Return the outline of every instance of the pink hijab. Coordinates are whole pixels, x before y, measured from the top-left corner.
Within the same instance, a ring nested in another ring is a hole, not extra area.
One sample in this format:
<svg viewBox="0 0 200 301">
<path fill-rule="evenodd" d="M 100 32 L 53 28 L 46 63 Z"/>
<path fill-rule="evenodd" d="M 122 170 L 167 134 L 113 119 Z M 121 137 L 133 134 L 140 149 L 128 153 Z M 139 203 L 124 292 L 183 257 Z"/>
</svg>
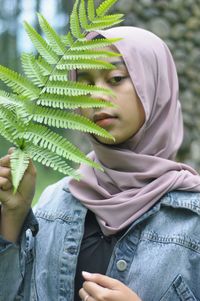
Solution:
<svg viewBox="0 0 200 301">
<path fill-rule="evenodd" d="M 163 41 L 152 33 L 136 27 L 117 27 L 97 33 L 108 38 L 124 38 L 114 45 L 122 55 L 135 88 L 144 108 L 146 119 L 144 124 L 137 134 L 124 143 L 112 146 L 104 145 L 90 137 L 94 151 L 89 153 L 89 157 L 103 166 L 104 172 L 97 170 L 85 165 L 79 166 L 82 177 L 81 181 L 70 179 L 69 188 L 71 192 L 82 204 L 95 213 L 99 224 L 105 235 L 113 234 L 125 228 L 147 211 L 151 207 L 167 192 L 173 190 L 200 191 L 200 177 L 195 170 L 184 164 L 173 161 L 182 141 L 183 135 L 183 127 L 181 109 L 179 99 L 179 92 L 176 68 L 169 49 Z"/>
</svg>

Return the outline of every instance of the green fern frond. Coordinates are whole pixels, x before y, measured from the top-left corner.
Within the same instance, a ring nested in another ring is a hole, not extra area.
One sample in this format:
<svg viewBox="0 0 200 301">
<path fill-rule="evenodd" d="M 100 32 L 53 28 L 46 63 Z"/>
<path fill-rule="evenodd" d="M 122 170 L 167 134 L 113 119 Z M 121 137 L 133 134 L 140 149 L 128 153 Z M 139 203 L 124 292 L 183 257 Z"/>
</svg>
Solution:
<svg viewBox="0 0 200 301">
<path fill-rule="evenodd" d="M 95 18 L 95 11 L 94 0 L 88 0 L 88 5 L 87 9 L 88 19 L 92 22 L 94 22 Z"/>
<path fill-rule="evenodd" d="M 36 146 L 40 146 L 42 148 L 47 149 L 68 160 L 78 163 L 83 163 L 88 164 L 95 168 L 100 168 L 99 164 L 95 163 L 85 156 L 86 155 L 82 152 L 76 147 L 58 134 L 52 131 L 48 128 L 44 126 L 35 124 L 34 124 L 24 133 L 19 133 L 18 137 L 26 140 L 32 143 Z"/>
<path fill-rule="evenodd" d="M 83 163 L 102 170 L 101 166 L 90 159 L 74 145 L 48 127 L 69 128 L 112 139 L 111 135 L 103 129 L 83 116 L 62 109 L 75 109 L 113 107 L 112 103 L 97 98 L 100 94 L 114 96 L 112 90 L 69 80 L 69 71 L 80 69 L 111 69 L 116 68 L 104 59 L 120 55 L 116 53 L 102 50 L 104 47 L 112 45 L 122 39 L 108 39 L 104 38 L 91 40 L 87 40 L 87 32 L 108 28 L 122 21 L 123 14 L 116 14 L 106 15 L 106 13 L 117 0 L 104 0 L 99 7 L 95 9 L 94 0 L 75 0 L 70 18 L 70 31 L 64 36 L 59 36 L 43 16 L 38 13 L 38 18 L 40 26 L 47 39 L 47 41 L 28 23 L 24 22 L 25 29 L 30 39 L 38 52 L 36 56 L 32 54 L 23 54 L 21 59 L 25 76 L 0 65 L 0 79 L 12 90 L 10 94 L 0 90 L 0 134 L 16 146 L 17 148 L 12 157 L 11 168 L 15 192 L 18 186 L 31 158 L 38 161 L 47 166 L 78 179 L 79 177 L 72 167 L 68 165 L 68 160 L 78 163 Z"/>
<path fill-rule="evenodd" d="M 76 96 L 69 96 L 53 94 L 47 94 L 47 93 L 42 95 L 37 101 L 37 105 L 48 106 L 48 107 L 64 109 L 68 109 L 87 108 L 96 108 L 109 107 L 113 107 L 113 103 L 105 101 L 86 96 L 80 96 L 82 97 Z"/>
<path fill-rule="evenodd" d="M 37 98 L 40 92 L 40 90 L 36 87 L 26 78 L 14 71 L 13 71 L 10 69 L 0 65 L 0 77 L 2 81 L 16 93 L 27 97 L 33 100 Z"/>
<path fill-rule="evenodd" d="M 96 10 L 97 17 L 98 16 L 104 16 L 107 12 L 118 0 L 107 0 L 103 1 Z"/>
<path fill-rule="evenodd" d="M 103 93 L 109 95 L 113 95 L 113 93 L 112 91 L 108 89 L 82 83 L 77 82 L 73 82 L 69 81 L 67 82 L 49 81 L 46 85 L 42 92 L 43 93 L 47 92 L 47 93 L 60 95 L 75 96 L 85 95 L 90 94 L 94 94 Z M 42 93 L 41 96 L 42 98 Z"/>
<path fill-rule="evenodd" d="M 67 161 L 61 158 L 60 157 L 60 156 L 46 149 L 41 148 L 37 146 L 30 144 L 25 149 L 28 154 L 33 160 L 38 162 L 48 167 L 51 167 L 53 170 L 61 172 L 61 173 L 69 175 L 78 180 L 80 179 L 80 177 L 79 173 L 70 166 L 68 165 Z"/>
<path fill-rule="evenodd" d="M 23 69 L 28 78 L 31 80 L 33 84 L 39 87 L 43 87 L 45 84 L 47 80 L 47 76 L 44 76 L 39 66 L 38 65 L 34 55 L 30 54 L 23 53 L 21 57 L 21 58 Z"/>
<path fill-rule="evenodd" d="M 103 38 L 101 39 L 92 40 L 82 41 L 78 41 L 75 43 L 73 45 L 70 50 L 73 51 L 77 51 L 75 50 L 81 51 L 94 49 L 103 48 L 107 46 L 113 45 L 115 43 L 121 40 L 120 38 L 116 38 L 108 39 Z"/>
<path fill-rule="evenodd" d="M 62 41 L 58 34 L 55 31 L 50 25 L 46 19 L 40 14 L 38 12 L 38 18 L 40 25 L 40 26 L 45 34 L 50 45 L 53 48 L 57 55 L 64 55 L 64 54 L 66 50 L 66 46 Z"/>
<path fill-rule="evenodd" d="M 37 32 L 31 25 L 26 22 L 24 22 L 24 27 L 28 35 L 35 47 L 43 58 L 50 64 L 56 64 L 59 60 L 59 56 L 53 50 L 49 45 Z"/>
<path fill-rule="evenodd" d="M 78 10 L 79 0 L 76 0 L 74 5 L 73 8 L 70 18 L 70 27 L 72 35 L 76 38 L 79 39 L 85 38 L 85 36 L 82 32 L 79 19 Z"/>
<path fill-rule="evenodd" d="M 107 69 L 107 70 L 111 69 L 115 69 L 115 66 L 110 63 L 103 61 L 97 60 L 82 59 L 77 60 L 79 61 L 71 61 L 61 60 L 59 64 L 57 64 L 56 68 L 60 70 L 67 70 L 84 69 Z"/>
<path fill-rule="evenodd" d="M 27 169 L 29 162 L 29 157 L 25 152 L 18 148 L 19 149 L 15 149 L 13 153 L 11 154 L 11 158 L 10 162 L 11 166 L 11 172 L 14 176 L 12 180 L 13 185 L 14 189 L 14 193 L 16 193 L 17 189 L 22 178 L 26 169 Z"/>
</svg>

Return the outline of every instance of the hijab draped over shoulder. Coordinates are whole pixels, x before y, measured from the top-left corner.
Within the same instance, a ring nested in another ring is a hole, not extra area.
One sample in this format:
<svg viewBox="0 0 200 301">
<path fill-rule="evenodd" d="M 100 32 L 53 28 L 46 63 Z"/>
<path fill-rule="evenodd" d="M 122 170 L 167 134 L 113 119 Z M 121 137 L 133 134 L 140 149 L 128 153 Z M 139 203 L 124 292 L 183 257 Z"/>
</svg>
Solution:
<svg viewBox="0 0 200 301">
<path fill-rule="evenodd" d="M 108 235 L 113 234 L 125 228 L 147 211 L 151 207 L 167 192 L 174 190 L 200 191 L 200 177 L 191 167 L 173 160 L 181 144 L 183 136 L 183 125 L 179 95 L 179 88 L 176 69 L 171 53 L 165 43 L 157 36 L 146 30 L 134 27 L 116 27 L 108 30 L 92 33 L 93 37 L 98 34 L 108 38 L 122 38 L 115 46 L 122 56 L 136 91 L 142 103 L 145 113 L 145 122 L 137 134 L 122 144 L 109 146 L 101 143 L 92 137 L 90 137 L 93 149 L 88 156 L 103 166 L 104 172 L 85 165 L 80 165 L 80 172 L 83 178 L 79 181 L 71 179 L 69 183 L 69 188 L 72 194 L 78 199 L 89 209 L 94 212 L 104 234 Z"/>
</svg>

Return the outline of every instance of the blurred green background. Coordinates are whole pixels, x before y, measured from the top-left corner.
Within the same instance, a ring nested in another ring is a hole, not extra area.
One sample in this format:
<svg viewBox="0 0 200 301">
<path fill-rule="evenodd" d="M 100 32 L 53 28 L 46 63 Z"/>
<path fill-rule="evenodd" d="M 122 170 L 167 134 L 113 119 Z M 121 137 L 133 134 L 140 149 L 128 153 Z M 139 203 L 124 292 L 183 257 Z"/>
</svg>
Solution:
<svg viewBox="0 0 200 301">
<path fill-rule="evenodd" d="M 200 0 L 129 0 L 119 0 L 115 6 L 114 10 L 125 14 L 124 25 L 130 25 L 142 27 L 152 31 L 165 40 L 173 54 L 177 68 L 180 82 L 180 98 L 182 106 L 185 125 L 185 133 L 182 147 L 178 155 L 178 159 L 190 164 L 200 172 L 200 145 L 199 141 L 200 125 L 200 105 L 199 105 L 200 93 Z M 68 27 L 69 15 L 71 12 L 74 1 L 70 0 L 0 0 L 0 64 L 7 66 L 14 70 L 21 71 L 20 56 L 22 52 L 33 52 L 32 46 L 23 28 L 23 20 L 29 21 L 40 33 L 36 15 L 36 11 L 42 13 L 56 30 L 60 34 L 66 34 Z M 43 189 L 48 185 L 60 179 L 64 176 L 56 172 L 39 164 L 36 164 L 38 172 L 37 181 L 37 187 L 34 202 L 36 202 Z M 63 131 L 63 134 L 70 139 L 84 151 L 87 152 L 90 148 L 89 144 L 85 137 L 76 132 Z M 5 155 L 10 146 L 0 135 L 0 156 Z M 96 0 L 96 4 L 102 1 Z M 169 125 L 172 129 L 173 133 L 173 125 Z M 4 86 L 0 83 L 0 87 Z"/>
</svg>

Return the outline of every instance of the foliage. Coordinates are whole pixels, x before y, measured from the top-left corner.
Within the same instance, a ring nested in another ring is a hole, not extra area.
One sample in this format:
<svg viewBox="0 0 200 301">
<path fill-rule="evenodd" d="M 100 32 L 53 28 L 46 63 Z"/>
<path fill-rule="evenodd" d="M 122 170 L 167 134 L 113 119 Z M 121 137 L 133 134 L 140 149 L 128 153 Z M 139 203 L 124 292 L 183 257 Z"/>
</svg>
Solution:
<svg viewBox="0 0 200 301">
<path fill-rule="evenodd" d="M 15 193 L 31 158 L 60 172 L 78 178 L 78 173 L 69 165 L 68 161 L 88 164 L 95 168 L 101 168 L 98 164 L 92 161 L 72 143 L 54 131 L 53 128 L 68 128 L 102 136 L 110 139 L 114 139 L 108 132 L 86 118 L 70 110 L 93 107 L 98 108 L 112 105 L 107 102 L 91 96 L 99 93 L 112 94 L 110 90 L 69 80 L 69 72 L 78 69 L 110 69 L 114 66 L 100 59 L 116 55 L 116 53 L 103 51 L 102 47 L 109 45 L 119 40 L 102 38 L 90 41 L 86 38 L 87 33 L 99 29 L 110 27 L 122 21 L 122 14 L 106 15 L 107 11 L 112 7 L 117 0 L 105 0 L 95 9 L 94 0 L 76 0 L 70 18 L 70 29 L 66 36 L 59 36 L 43 16 L 38 14 L 39 24 L 46 38 L 45 40 L 29 23 L 24 22 L 24 26 L 27 33 L 38 53 L 36 55 L 23 53 L 21 59 L 24 75 L 0 65 L 0 79 L 10 88 L 11 92 L 0 91 L 0 134 L 15 146 L 15 150 L 11 157 L 11 167 L 14 189 Z"/>
</svg>

